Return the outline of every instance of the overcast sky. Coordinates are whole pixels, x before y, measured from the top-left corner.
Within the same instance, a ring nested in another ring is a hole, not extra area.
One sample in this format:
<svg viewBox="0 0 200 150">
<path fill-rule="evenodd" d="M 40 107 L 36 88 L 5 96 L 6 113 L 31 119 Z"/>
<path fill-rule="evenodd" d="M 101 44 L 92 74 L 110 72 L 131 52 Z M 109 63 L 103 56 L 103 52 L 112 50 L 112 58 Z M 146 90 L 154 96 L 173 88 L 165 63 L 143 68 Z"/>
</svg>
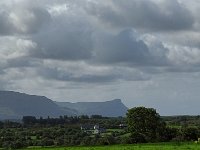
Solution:
<svg viewBox="0 0 200 150">
<path fill-rule="evenodd" d="M 136 106 L 143 106 L 156 108 L 161 115 L 194 114 L 200 114 L 200 14 L 200 0 L 81 0 L 0 0 L 0 90 L 12 90 L 32 94 L 43 95 L 57 101 L 67 101 L 71 102 L 84 101 L 104 101 L 119 98 L 130 108 Z"/>
</svg>

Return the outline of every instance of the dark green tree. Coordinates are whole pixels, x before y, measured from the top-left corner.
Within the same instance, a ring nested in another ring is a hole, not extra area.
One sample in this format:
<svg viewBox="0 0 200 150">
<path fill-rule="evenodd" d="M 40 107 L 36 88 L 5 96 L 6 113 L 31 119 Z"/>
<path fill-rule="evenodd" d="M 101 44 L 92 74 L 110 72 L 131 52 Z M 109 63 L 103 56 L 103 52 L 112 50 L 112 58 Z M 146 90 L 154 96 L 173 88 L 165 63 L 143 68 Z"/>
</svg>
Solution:
<svg viewBox="0 0 200 150">
<path fill-rule="evenodd" d="M 129 109 L 127 113 L 127 121 L 129 130 L 134 137 L 136 138 L 135 142 L 140 143 L 138 142 L 152 142 L 160 140 L 160 135 L 162 131 L 161 127 L 164 128 L 165 128 L 160 118 L 160 116 L 156 111 L 156 110 L 152 108 L 138 107 L 134 107 L 136 108 Z M 141 141 L 140 140 L 141 138 Z"/>
<path fill-rule="evenodd" d="M 37 117 L 31 116 L 23 116 L 23 119 L 22 120 L 25 125 L 29 124 L 33 124 L 37 121 L 36 118 Z"/>
<path fill-rule="evenodd" d="M 193 140 L 193 141 L 198 140 L 199 134 L 200 136 L 198 128 L 192 127 L 186 127 L 188 128 L 183 128 L 182 130 L 183 138 L 188 141 Z"/>
</svg>

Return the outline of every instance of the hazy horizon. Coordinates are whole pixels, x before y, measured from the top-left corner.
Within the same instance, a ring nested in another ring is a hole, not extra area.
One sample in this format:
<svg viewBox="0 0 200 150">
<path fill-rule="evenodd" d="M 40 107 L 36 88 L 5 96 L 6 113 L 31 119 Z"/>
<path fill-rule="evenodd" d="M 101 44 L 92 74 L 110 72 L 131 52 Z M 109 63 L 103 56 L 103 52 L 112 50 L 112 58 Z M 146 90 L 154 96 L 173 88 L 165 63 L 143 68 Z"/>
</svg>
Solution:
<svg viewBox="0 0 200 150">
<path fill-rule="evenodd" d="M 128 0 L 124 1 L 118 0 L 59 0 L 0 0 L 0 90 L 4 90 L 17 91 L 29 94 L 39 95 L 43 95 L 53 100 L 58 101 L 76 102 L 81 101 L 103 101 L 115 99 L 121 99 L 127 107 L 143 106 L 155 108 L 162 115 L 177 115 L 181 114 L 194 115 L 200 114 L 199 104 L 200 106 L 200 87 L 200 19 L 199 15 L 200 5 L 200 0 Z"/>
</svg>

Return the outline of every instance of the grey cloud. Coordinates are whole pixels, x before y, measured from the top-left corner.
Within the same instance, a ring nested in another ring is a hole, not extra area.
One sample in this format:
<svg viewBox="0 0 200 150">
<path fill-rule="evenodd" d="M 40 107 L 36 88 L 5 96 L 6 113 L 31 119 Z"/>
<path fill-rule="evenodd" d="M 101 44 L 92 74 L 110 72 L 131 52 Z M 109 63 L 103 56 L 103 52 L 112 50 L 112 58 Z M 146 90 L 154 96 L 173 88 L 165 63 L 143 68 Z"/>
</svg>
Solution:
<svg viewBox="0 0 200 150">
<path fill-rule="evenodd" d="M 170 31 L 170 33 L 166 33 L 162 35 L 162 38 L 160 35 L 160 37 L 162 41 L 166 41 L 170 43 L 172 44 L 170 45 L 176 45 L 189 47 L 194 48 L 200 48 L 200 44 L 199 40 L 200 38 L 200 34 L 199 32 L 194 30 L 195 31 L 183 31 L 178 33 L 178 34 L 175 32 L 171 33 Z"/>
<path fill-rule="evenodd" d="M 169 65 L 169 61 L 166 56 L 168 50 L 161 44 L 157 44 L 149 45 L 145 43 L 144 39 L 139 39 L 139 35 L 131 30 L 125 30 L 116 35 L 108 33 L 101 35 L 97 33 L 99 28 L 95 23 L 91 21 L 87 14 L 85 14 L 84 9 L 79 6 L 75 6 L 63 12 L 58 16 L 54 16 L 47 26 L 40 32 L 29 37 L 36 45 L 34 49 L 29 50 L 29 57 L 34 57 L 42 59 L 52 59 L 73 61 L 82 60 L 86 60 L 90 63 L 115 64 L 135 65 L 150 66 L 162 66 Z M 127 3 L 123 3 L 120 1 L 113 1 L 109 6 L 115 8 L 119 11 L 122 10 L 127 11 L 129 6 L 134 7 L 138 6 L 140 9 L 133 9 L 133 11 L 139 11 L 143 10 L 152 11 L 158 15 L 162 15 L 165 11 L 166 8 L 170 7 L 169 11 L 170 15 L 174 15 L 176 9 L 173 7 L 178 7 L 177 11 L 181 11 L 187 12 L 179 3 L 175 1 L 173 6 L 171 9 L 172 1 L 163 1 L 160 6 L 152 1 L 147 1 L 143 0 L 141 1 L 128 1 Z M 40 6 L 36 7 L 38 5 L 29 6 L 33 3 L 30 2 L 21 6 L 27 8 L 27 10 L 34 12 L 33 14 L 38 14 L 35 16 L 41 16 L 40 21 L 44 16 L 40 15 L 44 10 L 46 13 L 46 10 Z M 37 26 L 37 22 L 41 22 L 36 20 L 36 24 L 32 23 L 32 26 L 28 24 L 26 25 L 30 26 L 29 32 L 35 32 L 34 29 L 38 29 Z M 92 2 L 88 2 L 88 7 L 92 8 Z M 142 15 L 141 13 L 133 13 L 132 16 L 136 15 Z M 101 6 L 96 6 L 98 9 L 103 10 Z M 158 12 L 163 10 L 160 8 L 162 5 L 164 12 Z M 163 25 L 160 23 L 156 23 L 156 21 L 152 21 L 156 24 Z M 142 9 L 144 7 L 148 7 L 148 9 Z M 78 1 L 73 2 L 78 4 Z M 157 7 L 159 9 L 152 9 Z M 148 12 L 146 15 L 152 13 Z M 22 16 L 21 12 L 18 13 Z M 168 20 L 165 17 L 164 20 Z M 111 11 L 113 9 L 108 9 Z M 160 16 L 161 20 L 163 18 Z M 147 24 L 148 27 L 151 26 Z M 145 17 L 150 18 L 148 17 L 144 15 Z M 84 4 L 83 2 L 80 4 Z M 137 18 L 141 18 L 140 16 Z M 159 20 L 157 16 L 156 18 Z M 144 18 L 141 20 L 145 20 Z"/>
<path fill-rule="evenodd" d="M 102 39 L 102 43 L 99 43 L 97 52 L 96 53 L 96 59 L 102 62 L 115 63 L 126 62 L 145 63 L 142 61 L 146 61 L 149 56 L 150 52 L 149 54 L 148 47 L 141 41 L 135 41 L 137 40 L 130 36 L 132 32 L 129 30 L 125 30 L 127 31 L 123 31 L 116 36 L 113 36 Z"/>
<path fill-rule="evenodd" d="M 12 68 L 8 68 L 4 69 L 0 75 L 0 80 L 1 86 L 0 84 L 0 89 L 7 90 L 19 90 L 18 86 L 19 87 L 23 87 L 27 86 L 32 82 L 34 81 L 34 83 L 36 78 L 37 80 L 37 76 L 36 75 L 33 67 L 28 68 L 26 67 L 16 67 Z M 26 83 L 25 85 L 22 81 L 25 81 Z M 33 83 L 32 85 L 34 85 Z"/>
<path fill-rule="evenodd" d="M 170 30 L 179 30 L 188 29 L 192 28 L 194 23 L 194 19 L 190 11 L 182 4 L 181 4 L 176 0 L 166 0 L 159 2 L 155 3 L 157 2 L 150 0 L 129 0 L 125 2 L 120 0 L 113 0 L 111 5 L 107 5 L 105 1 L 101 2 L 91 3 L 91 5 L 86 5 L 86 10 L 89 14 L 94 16 L 98 18 L 106 24 L 113 26 L 123 27 L 132 27 L 140 29 L 149 30 L 159 31 L 159 30 L 163 31 Z"/>
<path fill-rule="evenodd" d="M 25 27 L 24 33 L 35 33 L 27 35 L 23 40 L 17 42 L 19 35 L 14 35 L 16 40 L 15 44 L 18 48 L 14 54 L 19 56 L 6 58 L 4 68 L 34 67 L 38 69 L 38 76 L 54 80 L 70 82 L 102 83 L 109 82 L 115 82 L 119 80 L 128 80 L 133 81 L 150 79 L 149 74 L 156 74 L 166 72 L 173 72 L 175 69 L 177 58 L 180 63 L 184 65 L 185 61 L 181 61 L 181 58 L 189 53 L 190 55 L 190 50 L 186 53 L 172 53 L 173 49 L 169 50 L 169 48 L 165 47 L 162 42 L 158 40 L 158 37 L 153 38 L 152 34 L 143 34 L 137 31 L 139 27 L 152 29 L 156 28 L 159 30 L 175 30 L 179 25 L 179 29 L 188 28 L 193 24 L 193 19 L 187 9 L 175 0 L 172 7 L 172 1 L 162 1 L 162 3 L 156 3 L 152 1 L 141 0 L 141 1 L 128 1 L 125 3 L 119 0 L 107 2 L 107 6 L 103 5 L 103 2 L 98 2 L 102 5 L 96 5 L 92 2 L 87 2 L 88 7 L 84 6 L 86 2 L 72 1 L 68 5 L 76 4 L 62 11 L 54 16 L 50 16 L 46 9 L 47 5 L 46 2 L 42 4 L 34 4 L 30 1 L 20 6 L 17 5 L 15 9 L 8 11 L 8 19 L 11 11 L 17 17 L 21 16 L 20 20 Z M 61 60 L 65 63 L 75 62 L 79 63 L 80 60 L 87 64 L 84 67 L 92 65 L 93 67 L 106 66 L 110 67 L 109 71 L 101 73 L 89 70 L 83 73 L 70 70 L 60 69 L 58 65 L 53 68 L 44 67 L 42 61 L 47 60 L 53 62 L 56 60 Z M 103 24 L 98 24 L 91 17 L 91 12 L 104 20 L 110 21 L 124 27 L 119 30 L 117 29 L 109 31 L 105 29 Z M 26 15 L 33 14 L 33 19 L 29 19 Z M 116 68 L 118 66 L 130 69 L 122 69 Z M 51 1 L 55 7 L 57 6 L 55 1 Z M 65 6 L 66 4 L 62 2 L 59 6 Z M 54 7 L 48 2 L 49 7 Z M 19 32 L 11 30 L 11 33 Z M 139 70 L 134 72 L 135 67 Z M 28 13 L 23 16 L 24 11 Z M 6 16 L 6 12 L 1 14 Z M 191 24 L 187 24 L 190 19 Z M 18 9 L 25 8 L 22 11 Z M 136 27 L 134 30 L 132 26 Z M 195 51 L 192 56 L 197 52 Z M 197 62 L 195 61 L 193 65 Z"/>
<path fill-rule="evenodd" d="M 38 66 L 41 60 L 39 60 L 35 58 L 29 57 L 29 50 L 30 50 L 34 49 L 36 45 L 31 41 L 27 39 L 23 39 L 15 37 L 9 36 L 2 36 L 4 37 L 0 37 L 0 69 L 2 70 L 10 68 L 14 68 L 29 67 Z"/>
<path fill-rule="evenodd" d="M 13 28 L 14 28 L 9 19 L 9 14 L 8 13 L 4 11 L 0 11 L 0 21 L 1 19 L 0 24 L 0 35 L 4 35 L 11 34 L 13 32 Z"/>
<path fill-rule="evenodd" d="M 147 45 L 144 41 L 144 40 L 140 39 L 138 34 L 132 30 L 124 30 L 117 35 L 113 36 L 112 35 L 105 38 L 105 37 L 97 41 L 97 49 L 95 54 L 95 58 L 98 62 L 105 63 L 122 63 L 133 65 L 137 65 L 154 66 L 158 66 L 167 65 L 168 61 L 166 55 L 167 51 L 162 45 L 158 45 L 152 44 L 151 47 Z"/>
<path fill-rule="evenodd" d="M 41 60 L 29 57 L 23 56 L 25 57 L 19 57 L 12 59 L 8 59 L 7 62 L 7 66 L 4 68 L 14 68 L 29 67 L 33 67 L 38 66 L 42 63 Z"/>
<path fill-rule="evenodd" d="M 6 87 L 8 83 L 5 81 L 0 79 L 0 90 L 6 90 Z"/>
<path fill-rule="evenodd" d="M 24 17 L 23 16 L 21 21 L 22 21 L 25 27 L 25 29 L 21 31 L 24 33 L 28 33 L 28 34 L 32 33 L 36 33 L 40 30 L 42 29 L 40 28 L 45 28 L 46 24 L 47 26 L 51 19 L 51 18 L 50 14 L 44 9 L 39 7 L 37 8 L 30 8 L 25 11 L 19 12 L 20 13 L 19 16 L 21 17 L 23 13 L 28 13 L 27 16 Z"/>
<path fill-rule="evenodd" d="M 114 82 L 122 80 L 129 81 L 142 81 L 149 80 L 151 77 L 149 75 L 145 74 L 139 70 L 134 69 L 134 70 L 128 69 L 130 68 L 118 67 L 111 67 L 108 69 L 104 70 L 102 69 L 100 74 L 98 71 L 93 70 L 89 70 L 85 68 L 79 71 L 79 73 L 75 70 L 74 69 L 76 68 L 71 67 L 65 68 L 61 68 L 58 66 L 50 67 L 52 66 L 43 66 L 42 68 L 38 68 L 37 70 L 38 74 L 45 78 L 46 79 L 48 79 L 60 81 L 64 81 L 78 83 L 96 83 L 100 84 L 101 83 L 105 83 Z"/>
<path fill-rule="evenodd" d="M 70 60 L 73 60 L 88 59 L 92 56 L 93 44 L 92 34 L 93 32 L 93 28 L 88 21 L 84 18 L 80 17 L 80 14 L 72 14 L 68 12 L 54 19 L 50 25 L 42 32 L 32 37 L 32 40 L 37 43 L 37 48 L 36 46 L 35 50 L 30 51 L 30 55 L 34 57 L 42 58 L 47 59 Z"/>
<path fill-rule="evenodd" d="M 44 69 L 40 70 L 39 74 L 43 76 L 44 78 L 48 78 L 48 79 L 64 81 L 71 82 L 78 82 L 82 83 L 80 82 L 89 83 L 102 83 L 116 81 L 116 79 L 119 79 L 114 75 L 95 75 L 89 74 L 79 75 L 68 72 L 60 71 L 56 69 L 47 69 L 43 70 Z"/>
<path fill-rule="evenodd" d="M 198 66 L 191 66 L 185 65 L 187 66 L 179 66 L 167 67 L 162 71 L 164 72 L 179 73 L 191 73 L 200 72 L 200 67 Z"/>
<path fill-rule="evenodd" d="M 91 55 L 92 45 L 91 40 L 88 34 L 81 31 L 73 31 L 75 32 L 70 31 L 66 31 L 67 29 L 63 31 L 62 28 L 56 30 L 50 31 L 36 38 L 35 41 L 37 43 L 38 47 L 34 50 L 30 52 L 32 56 L 40 58 L 58 59 L 65 60 L 72 60 L 87 59 L 91 57 Z"/>
<path fill-rule="evenodd" d="M 0 13 L 0 21 L 1 19 L 0 26 L 0 35 L 6 35 L 25 34 L 29 34 L 36 33 L 45 25 L 49 22 L 51 17 L 47 10 L 46 9 L 41 7 L 35 3 L 34 4 L 30 1 L 22 1 L 20 2 L 13 2 L 12 5 L 0 5 L 1 10 Z"/>
</svg>

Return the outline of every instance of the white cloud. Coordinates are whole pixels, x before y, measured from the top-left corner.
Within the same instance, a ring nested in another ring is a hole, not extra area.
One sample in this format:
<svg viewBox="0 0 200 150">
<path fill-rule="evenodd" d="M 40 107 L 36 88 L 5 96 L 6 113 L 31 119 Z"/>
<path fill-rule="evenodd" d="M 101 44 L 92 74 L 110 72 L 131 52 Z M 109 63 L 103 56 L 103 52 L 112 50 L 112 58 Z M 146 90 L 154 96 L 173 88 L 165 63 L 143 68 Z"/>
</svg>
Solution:
<svg viewBox="0 0 200 150">
<path fill-rule="evenodd" d="M 195 65 L 195 66 L 199 64 L 200 62 L 200 49 L 198 48 L 194 48 L 183 46 L 168 46 L 166 45 L 170 51 L 169 50 L 169 54 L 168 56 L 171 61 L 174 62 L 175 65 Z"/>
</svg>

